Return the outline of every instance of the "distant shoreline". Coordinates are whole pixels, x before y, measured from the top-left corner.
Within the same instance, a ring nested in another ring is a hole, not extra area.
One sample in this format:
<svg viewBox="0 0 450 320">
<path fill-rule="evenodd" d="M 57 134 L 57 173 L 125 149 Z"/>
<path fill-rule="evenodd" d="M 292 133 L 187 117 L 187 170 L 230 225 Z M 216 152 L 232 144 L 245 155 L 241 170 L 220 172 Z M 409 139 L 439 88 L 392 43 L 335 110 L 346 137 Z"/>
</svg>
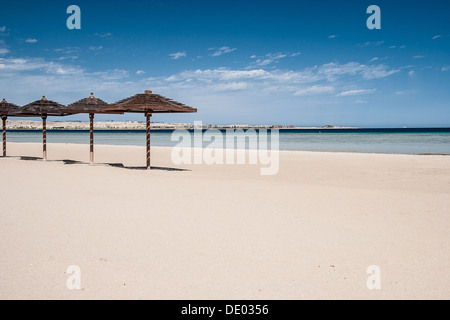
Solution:
<svg viewBox="0 0 450 320">
<path fill-rule="evenodd" d="M 450 134 L 450 128 L 277 128 L 280 133 L 356 133 L 399 133 L 424 134 L 428 133 L 439 134 L 439 133 L 446 134 Z M 94 130 L 99 133 L 145 133 L 145 129 L 111 129 L 95 128 Z M 73 133 L 77 132 L 81 133 L 85 133 L 89 132 L 89 129 L 67 129 L 54 128 L 50 129 L 47 129 L 47 132 Z M 214 129 L 222 131 L 231 129 L 240 130 L 249 130 L 247 129 L 259 130 L 274 129 L 272 128 L 251 127 L 243 128 L 215 127 L 217 128 L 204 128 L 201 130 L 205 131 L 209 129 Z M 195 128 L 152 128 L 151 132 L 158 132 L 162 133 L 167 132 L 172 132 L 175 130 L 184 130 L 193 131 Z M 8 128 L 6 129 L 10 132 L 42 132 L 41 128 L 26 129 Z"/>
<path fill-rule="evenodd" d="M 201 125 L 202 129 L 295 129 L 358 129 L 355 127 L 346 127 L 329 125 L 312 127 L 304 127 L 277 125 L 264 125 L 232 124 L 226 125 L 204 124 Z M 116 121 L 96 121 L 94 124 L 94 130 L 146 130 L 146 123 L 139 121 L 128 121 L 124 122 Z M 90 126 L 90 123 L 86 121 L 47 121 L 47 130 L 89 130 Z M 21 120 L 7 120 L 7 130 L 42 130 L 42 125 L 41 121 Z M 165 123 L 151 122 L 151 129 L 154 130 L 193 129 L 198 127 L 191 123 Z"/>
<path fill-rule="evenodd" d="M 428 133 L 450 133 L 450 127 L 412 128 L 370 128 L 350 127 L 334 126 L 330 125 L 311 127 L 305 127 L 274 125 L 236 125 L 234 124 L 226 125 L 204 124 L 200 127 L 204 130 L 211 129 L 225 130 L 230 129 L 240 129 L 244 130 L 253 129 L 257 130 L 266 129 L 277 129 L 281 132 L 327 133 Z M 94 123 L 94 130 L 102 132 L 138 132 L 146 130 L 146 124 L 138 121 L 114 122 L 113 121 L 105 122 L 99 121 Z M 90 127 L 90 123 L 81 121 L 61 122 L 63 121 L 49 121 L 47 124 L 47 131 L 52 132 L 78 132 L 89 131 Z M 42 131 L 42 121 L 20 120 L 8 120 L 6 126 L 8 131 L 19 132 L 23 132 Z M 151 130 L 160 132 L 171 131 L 178 129 L 192 130 L 196 128 L 193 123 L 151 123 Z"/>
</svg>

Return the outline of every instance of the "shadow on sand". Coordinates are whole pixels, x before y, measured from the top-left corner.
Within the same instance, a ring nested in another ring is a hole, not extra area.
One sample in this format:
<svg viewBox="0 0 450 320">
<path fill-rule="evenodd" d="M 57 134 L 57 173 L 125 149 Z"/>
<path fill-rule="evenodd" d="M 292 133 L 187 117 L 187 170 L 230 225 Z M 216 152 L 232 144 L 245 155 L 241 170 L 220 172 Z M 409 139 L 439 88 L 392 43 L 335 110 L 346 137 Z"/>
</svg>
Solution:
<svg viewBox="0 0 450 320">
<path fill-rule="evenodd" d="M 97 163 L 94 165 L 105 165 L 117 168 L 120 168 L 130 170 L 146 170 L 147 168 L 143 166 L 142 167 L 138 166 L 126 166 L 121 163 Z M 88 165 L 89 163 L 84 162 L 80 161 L 64 159 L 65 160 L 46 160 L 49 162 L 62 162 L 67 165 Z M 192 170 L 185 169 L 165 167 L 161 167 L 151 166 L 151 170 L 172 171 L 190 171 Z M 27 161 L 42 161 L 43 159 L 38 157 L 22 156 L 21 155 L 20 160 Z"/>
</svg>

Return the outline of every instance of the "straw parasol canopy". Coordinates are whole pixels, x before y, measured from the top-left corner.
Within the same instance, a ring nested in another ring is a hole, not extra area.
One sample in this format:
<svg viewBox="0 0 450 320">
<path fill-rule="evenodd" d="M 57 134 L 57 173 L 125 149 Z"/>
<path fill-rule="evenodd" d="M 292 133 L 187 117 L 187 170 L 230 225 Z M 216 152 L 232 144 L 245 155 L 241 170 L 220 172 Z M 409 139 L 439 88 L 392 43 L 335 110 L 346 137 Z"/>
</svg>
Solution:
<svg viewBox="0 0 450 320">
<path fill-rule="evenodd" d="M 44 95 L 41 99 L 28 104 L 21 108 L 21 115 L 24 116 L 65 116 L 70 115 L 75 113 L 66 111 L 66 106 L 50 100 L 48 100 Z"/>
<path fill-rule="evenodd" d="M 0 103 L 0 114 L 2 117 L 6 116 L 15 115 L 20 112 L 20 107 L 14 104 L 10 103 L 8 103 L 4 98 Z"/>
<path fill-rule="evenodd" d="M 144 112 L 153 113 L 193 113 L 197 112 L 197 109 L 187 106 L 181 103 L 171 99 L 165 97 L 158 94 L 154 94 L 151 90 L 147 90 L 142 94 L 137 94 L 131 97 L 124 99 L 112 104 L 111 106 L 102 108 L 103 110 L 114 111 L 130 112 L 135 113 L 146 113 Z"/>
<path fill-rule="evenodd" d="M 101 99 L 95 97 L 93 93 L 91 93 L 89 97 L 79 100 L 67 106 L 66 111 L 76 113 L 101 113 L 101 112 L 100 108 L 109 106 L 109 104 Z"/>
</svg>

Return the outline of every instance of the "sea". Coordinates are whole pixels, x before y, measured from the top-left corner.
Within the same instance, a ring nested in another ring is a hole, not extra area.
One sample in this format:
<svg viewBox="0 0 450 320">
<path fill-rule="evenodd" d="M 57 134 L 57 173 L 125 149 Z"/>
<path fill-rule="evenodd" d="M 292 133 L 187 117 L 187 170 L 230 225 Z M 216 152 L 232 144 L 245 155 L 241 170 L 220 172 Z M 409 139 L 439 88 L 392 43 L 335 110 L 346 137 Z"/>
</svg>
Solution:
<svg viewBox="0 0 450 320">
<path fill-rule="evenodd" d="M 400 154 L 450 154 L 450 128 L 364 128 L 360 129 L 279 129 L 279 150 L 341 152 Z M 146 135 L 145 130 L 95 130 L 95 145 L 117 145 L 144 146 L 146 142 Z M 89 130 L 47 130 L 47 143 L 55 143 L 89 144 Z M 7 141 L 22 143 L 42 143 L 42 130 L 8 130 Z M 179 138 L 174 139 L 174 130 L 151 130 L 151 146 L 165 146 L 169 147 L 179 145 Z M 210 145 L 210 141 L 203 141 L 203 147 Z M 245 134 L 245 129 L 244 132 L 237 131 L 236 134 Z M 193 130 L 186 130 L 193 136 Z M 220 130 L 221 133 L 225 135 L 225 130 Z M 258 137 L 260 132 L 256 130 Z M 248 142 L 246 148 L 250 147 Z"/>
</svg>

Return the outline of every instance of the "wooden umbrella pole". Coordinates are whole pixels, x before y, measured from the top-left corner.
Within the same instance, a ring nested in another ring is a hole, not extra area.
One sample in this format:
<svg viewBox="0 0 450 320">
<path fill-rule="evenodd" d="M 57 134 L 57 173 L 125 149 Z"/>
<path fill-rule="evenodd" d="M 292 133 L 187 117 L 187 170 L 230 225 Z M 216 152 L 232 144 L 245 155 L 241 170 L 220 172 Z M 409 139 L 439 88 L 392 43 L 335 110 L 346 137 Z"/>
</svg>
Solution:
<svg viewBox="0 0 450 320">
<path fill-rule="evenodd" d="M 6 124 L 7 116 L 2 116 L 3 135 L 3 157 L 6 157 Z"/>
<path fill-rule="evenodd" d="M 90 163 L 93 164 L 94 162 L 94 115 L 92 112 L 90 115 L 89 113 L 90 123 Z"/>
<path fill-rule="evenodd" d="M 43 160 L 46 161 L 47 159 L 47 148 L 46 131 L 46 126 L 47 114 L 43 114 L 42 116 L 43 130 Z"/>
<path fill-rule="evenodd" d="M 150 118 L 152 115 L 151 113 L 147 112 L 145 113 L 146 117 L 146 155 L 147 165 L 146 163 L 147 170 L 150 170 L 151 167 L 150 162 Z"/>
</svg>

